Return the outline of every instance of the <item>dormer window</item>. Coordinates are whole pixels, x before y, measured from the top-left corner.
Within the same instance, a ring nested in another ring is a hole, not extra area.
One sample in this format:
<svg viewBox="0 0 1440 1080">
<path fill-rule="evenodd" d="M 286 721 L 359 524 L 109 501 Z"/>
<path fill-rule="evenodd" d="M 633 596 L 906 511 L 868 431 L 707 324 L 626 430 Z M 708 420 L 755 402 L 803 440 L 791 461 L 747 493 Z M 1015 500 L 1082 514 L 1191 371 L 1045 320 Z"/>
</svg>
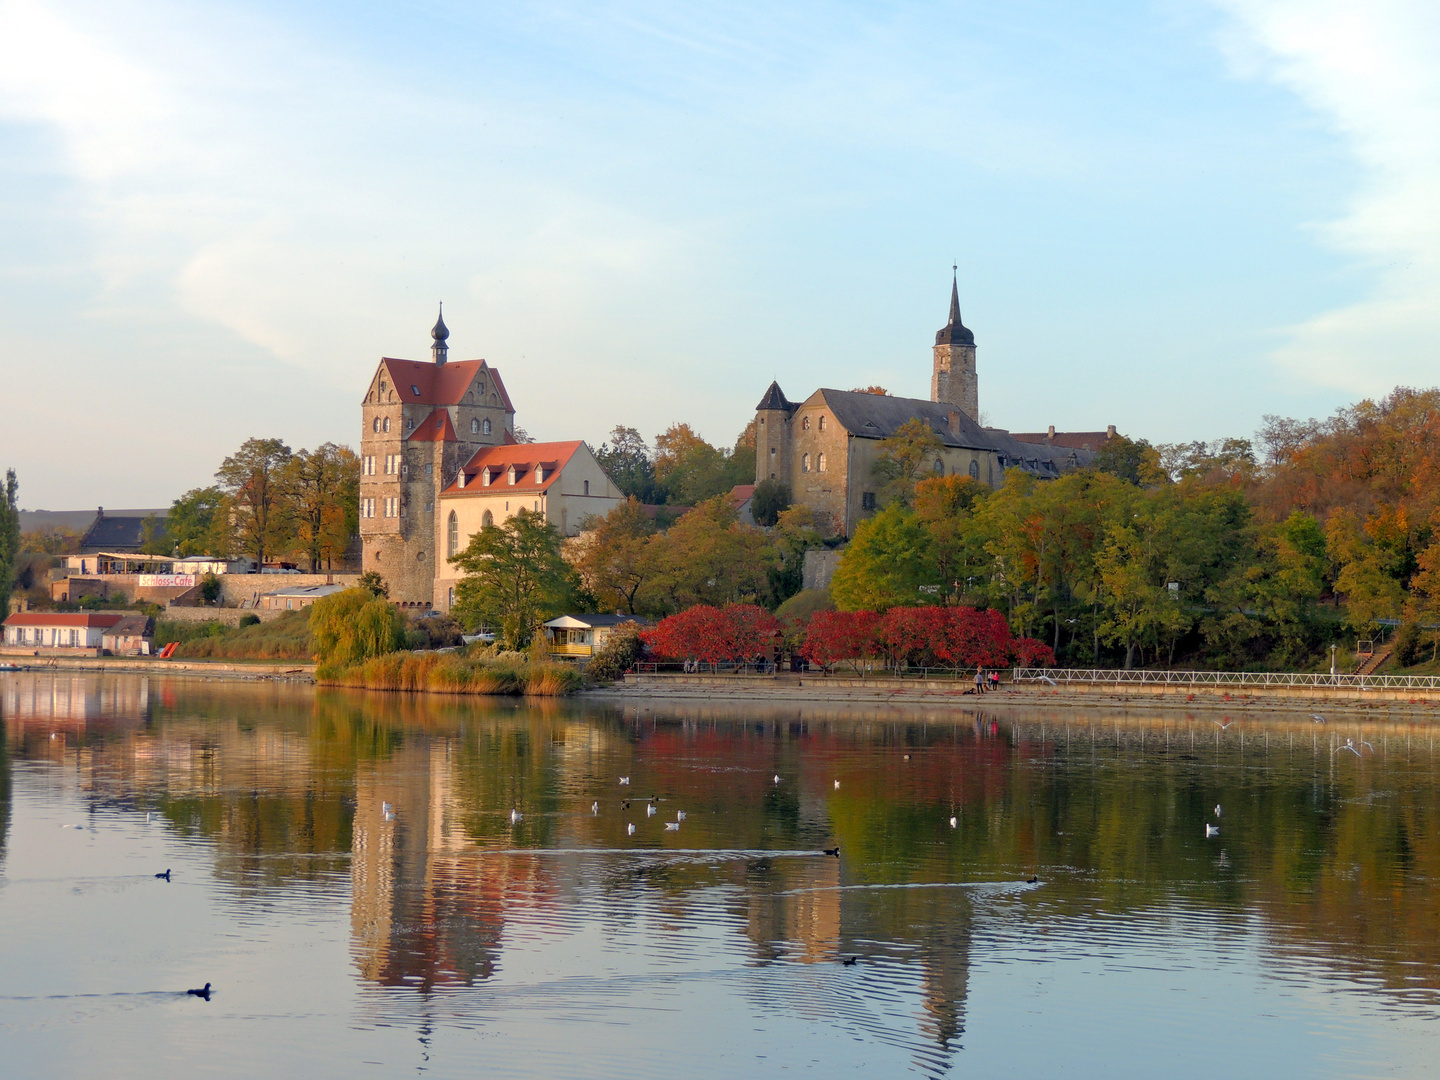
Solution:
<svg viewBox="0 0 1440 1080">
<path fill-rule="evenodd" d="M 546 475 L 544 466 L 542 465 L 536 467 L 536 483 L 543 483 Z"/>
<path fill-rule="evenodd" d="M 412 384 L 412 392 L 416 397 L 420 397 L 420 391 L 417 385 Z"/>
<path fill-rule="evenodd" d="M 508 485 L 514 485 L 516 482 L 517 475 L 515 467 L 512 465 L 508 470 Z"/>
<path fill-rule="evenodd" d="M 481 471 L 482 483 L 483 486 L 487 486 L 491 485 L 492 475 L 491 467 L 487 466 Z"/>
</svg>

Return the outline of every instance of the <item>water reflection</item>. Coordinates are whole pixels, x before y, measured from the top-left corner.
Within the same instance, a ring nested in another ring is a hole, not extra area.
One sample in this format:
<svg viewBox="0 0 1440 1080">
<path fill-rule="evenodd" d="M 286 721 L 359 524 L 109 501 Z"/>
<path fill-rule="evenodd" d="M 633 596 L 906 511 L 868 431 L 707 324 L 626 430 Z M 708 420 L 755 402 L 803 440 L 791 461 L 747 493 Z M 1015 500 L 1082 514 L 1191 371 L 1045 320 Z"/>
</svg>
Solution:
<svg viewBox="0 0 1440 1080">
<path fill-rule="evenodd" d="M 1052 710 L 1016 718 L 946 710 L 668 708 L 480 702 L 255 685 L 24 674 L 0 681 L 0 859 L 5 859 L 13 787 L 70 784 L 92 818 L 153 819 L 208 859 L 218 900 L 237 920 L 264 921 L 268 904 L 348 901 L 349 956 L 361 984 L 360 1023 L 407 1024 L 431 1037 L 437 1024 L 483 1024 L 520 999 L 544 1018 L 612 1019 L 622 1002 L 653 994 L 737 993 L 754 1011 L 896 1048 L 921 1073 L 945 1074 L 964 1055 L 977 966 L 1056 960 L 1121 917 L 1165 923 L 1153 936 L 1213 934 L 1213 919 L 1230 920 L 1266 954 L 1270 978 L 1329 979 L 1383 995 L 1383 1008 L 1432 1010 L 1440 969 L 1440 838 L 1433 738 L 1423 724 L 1311 725 L 1276 717 L 1222 725 L 1209 715 L 1111 718 Z M 1203 835 L 1216 803 L 1223 807 L 1218 838 Z M 1342 750 L 1361 735 L 1374 749 Z"/>
</svg>

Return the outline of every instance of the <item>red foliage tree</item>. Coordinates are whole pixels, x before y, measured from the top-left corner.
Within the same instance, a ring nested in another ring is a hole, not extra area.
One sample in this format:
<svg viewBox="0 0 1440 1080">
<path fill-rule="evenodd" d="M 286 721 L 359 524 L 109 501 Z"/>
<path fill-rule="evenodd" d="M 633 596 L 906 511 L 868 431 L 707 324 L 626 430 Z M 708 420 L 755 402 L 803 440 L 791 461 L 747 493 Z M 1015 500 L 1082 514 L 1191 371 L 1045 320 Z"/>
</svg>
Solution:
<svg viewBox="0 0 1440 1080">
<path fill-rule="evenodd" d="M 1012 640 L 1011 645 L 1012 655 L 1015 665 L 1029 667 L 1056 667 L 1056 659 L 1052 650 L 1048 645 L 1034 638 L 1025 637 Z"/>
<path fill-rule="evenodd" d="M 988 666 L 993 667 L 1005 666 L 1009 663 L 1013 638 L 1006 620 L 1000 612 L 993 610 L 980 611 L 973 608 L 960 607 L 945 609 L 948 613 L 943 632 L 937 640 L 933 651 L 939 659 L 956 667 Z"/>
<path fill-rule="evenodd" d="M 777 618 L 759 606 L 747 604 L 730 604 L 720 611 L 724 633 L 724 648 L 728 651 L 730 659 L 749 661 L 761 656 L 775 643 L 780 626 Z"/>
<path fill-rule="evenodd" d="M 779 627 L 778 621 L 762 608 L 752 605 L 732 604 L 720 609 L 707 605 L 697 605 L 663 619 L 656 627 L 642 632 L 641 637 L 654 655 L 664 659 L 693 659 L 712 664 L 735 660 L 751 660 L 763 654 L 774 639 Z"/>
<path fill-rule="evenodd" d="M 934 660 L 936 643 L 943 637 L 951 608 L 928 607 L 893 607 L 880 618 L 876 635 L 880 648 L 893 665 L 897 667 Z"/>
<path fill-rule="evenodd" d="M 818 612 L 811 618 L 801 652 L 807 659 L 827 669 L 840 662 L 848 662 L 859 671 L 862 661 L 878 654 L 877 630 L 880 618 L 875 612 L 862 610 L 850 612 L 826 611 Z"/>
</svg>

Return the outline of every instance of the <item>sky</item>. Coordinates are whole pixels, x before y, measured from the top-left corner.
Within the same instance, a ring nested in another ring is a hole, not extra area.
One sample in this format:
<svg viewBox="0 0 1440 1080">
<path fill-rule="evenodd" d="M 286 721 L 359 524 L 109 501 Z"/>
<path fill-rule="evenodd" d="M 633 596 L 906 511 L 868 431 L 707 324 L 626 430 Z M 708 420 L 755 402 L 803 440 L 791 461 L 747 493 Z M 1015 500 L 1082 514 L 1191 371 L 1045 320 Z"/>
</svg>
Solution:
<svg viewBox="0 0 1440 1080">
<path fill-rule="evenodd" d="M 818 388 L 882 384 L 898 395 L 927 397 L 934 332 L 946 321 L 952 263 L 977 347 L 981 408 L 987 422 L 1016 431 L 1116 427 L 1155 443 L 1252 434 L 1265 414 L 1320 417 L 1362 397 L 1440 382 L 1440 7 L 1416 0 L 1173 0 L 1097 3 L 685 3 L 634 1 L 518 4 L 0 0 L 0 467 L 16 468 L 24 508 L 157 507 L 212 479 L 217 464 L 247 437 L 280 437 L 294 448 L 359 440 L 360 399 L 381 355 L 426 359 L 438 301 L 444 301 L 453 359 L 484 357 L 502 373 L 523 427 L 536 438 L 602 441 L 617 423 L 653 435 L 682 420 L 716 444 L 733 444 L 772 378 L 796 401 Z"/>
</svg>

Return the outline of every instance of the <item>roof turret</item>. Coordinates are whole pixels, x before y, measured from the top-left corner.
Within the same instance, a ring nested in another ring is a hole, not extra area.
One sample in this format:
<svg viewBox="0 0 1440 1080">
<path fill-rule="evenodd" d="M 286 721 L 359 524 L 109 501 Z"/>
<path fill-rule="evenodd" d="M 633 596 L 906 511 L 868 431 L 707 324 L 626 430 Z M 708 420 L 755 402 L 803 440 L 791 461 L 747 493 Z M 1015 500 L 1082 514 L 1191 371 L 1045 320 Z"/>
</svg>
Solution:
<svg viewBox="0 0 1440 1080">
<path fill-rule="evenodd" d="M 777 410 L 792 411 L 796 406 L 788 401 L 778 385 L 778 381 L 773 381 L 761 401 L 756 407 L 756 411 Z"/>
<path fill-rule="evenodd" d="M 432 354 L 437 365 L 442 365 L 446 362 L 448 354 L 448 347 L 447 343 L 449 332 L 443 320 L 443 303 L 441 301 L 439 315 L 436 323 L 431 332 L 433 342 L 432 347 Z"/>
<path fill-rule="evenodd" d="M 975 342 L 973 332 L 964 326 L 961 317 L 958 296 L 958 267 L 951 267 L 957 276 L 952 276 L 952 293 L 950 305 L 949 320 L 946 326 L 936 333 L 936 345 L 961 345 L 974 346 Z"/>
</svg>

